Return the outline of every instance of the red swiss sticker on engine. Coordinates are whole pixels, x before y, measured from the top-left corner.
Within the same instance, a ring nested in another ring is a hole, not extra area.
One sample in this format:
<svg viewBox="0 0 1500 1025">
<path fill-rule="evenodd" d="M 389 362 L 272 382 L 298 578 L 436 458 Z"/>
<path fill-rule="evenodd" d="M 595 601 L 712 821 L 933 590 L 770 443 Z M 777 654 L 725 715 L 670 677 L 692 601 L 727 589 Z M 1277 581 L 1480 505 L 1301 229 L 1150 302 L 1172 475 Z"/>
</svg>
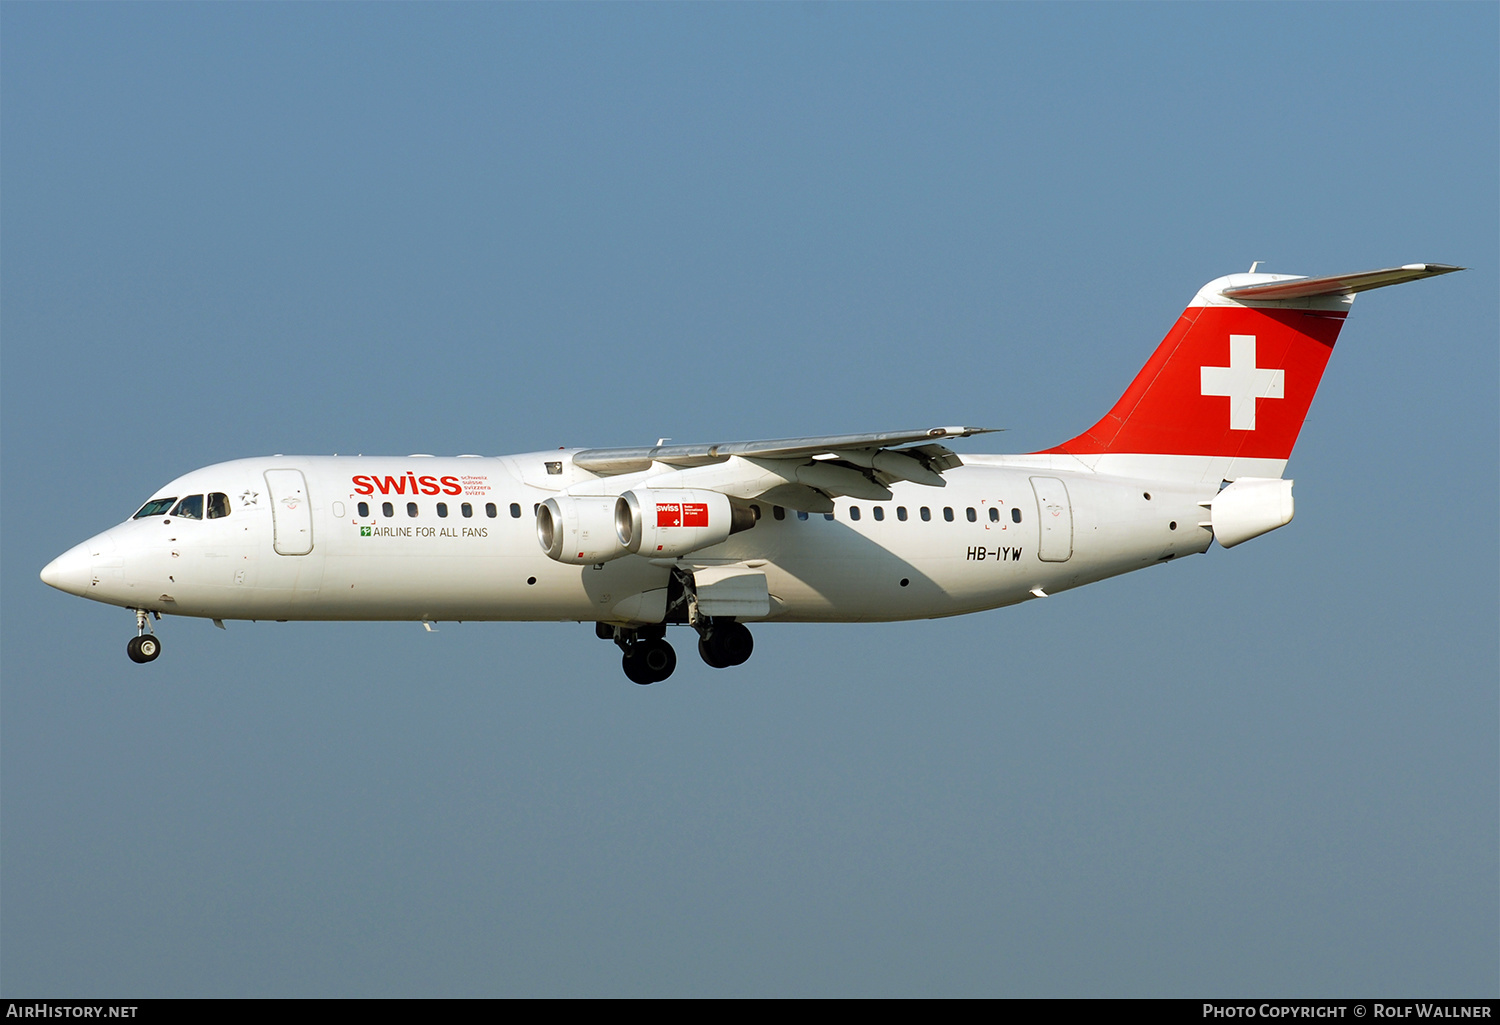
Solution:
<svg viewBox="0 0 1500 1025">
<path fill-rule="evenodd" d="M 708 527 L 708 505 L 704 503 L 657 503 L 657 527 Z"/>
</svg>

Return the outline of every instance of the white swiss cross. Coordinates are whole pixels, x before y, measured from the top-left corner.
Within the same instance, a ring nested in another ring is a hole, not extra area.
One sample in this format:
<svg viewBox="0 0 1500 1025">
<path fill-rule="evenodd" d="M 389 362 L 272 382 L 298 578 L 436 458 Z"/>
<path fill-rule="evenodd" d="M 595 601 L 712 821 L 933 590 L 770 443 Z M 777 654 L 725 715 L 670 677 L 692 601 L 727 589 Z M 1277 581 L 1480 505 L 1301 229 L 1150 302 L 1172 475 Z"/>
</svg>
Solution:
<svg viewBox="0 0 1500 1025">
<path fill-rule="evenodd" d="M 1256 335 L 1230 335 L 1230 365 L 1226 367 L 1201 366 L 1201 395 L 1206 396 L 1226 396 L 1230 398 L 1230 430 L 1254 430 L 1256 425 L 1256 399 L 1284 398 L 1284 371 L 1256 367 Z"/>
</svg>

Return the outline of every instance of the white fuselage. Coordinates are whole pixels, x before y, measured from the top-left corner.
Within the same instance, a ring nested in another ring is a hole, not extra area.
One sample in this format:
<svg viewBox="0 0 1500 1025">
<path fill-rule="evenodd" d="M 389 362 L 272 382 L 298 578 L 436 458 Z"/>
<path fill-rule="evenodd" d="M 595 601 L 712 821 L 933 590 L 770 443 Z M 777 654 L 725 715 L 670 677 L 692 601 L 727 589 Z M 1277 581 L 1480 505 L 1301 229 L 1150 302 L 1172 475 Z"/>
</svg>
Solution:
<svg viewBox="0 0 1500 1025">
<path fill-rule="evenodd" d="M 961 456 L 946 443 L 989 431 L 970 427 L 692 444 L 538 452 L 506 457 L 275 457 L 226 462 L 189 473 L 160 491 L 128 521 L 66 552 L 41 571 L 44 582 L 67 592 L 136 610 L 137 631 L 126 652 L 138 664 L 160 656 L 150 613 L 251 620 L 570 620 L 596 623 L 595 635 L 618 645 L 626 678 L 643 685 L 668 679 L 678 659 L 665 637 L 667 624 L 688 624 L 698 635 L 698 654 L 711 669 L 741 665 L 754 651 L 748 621 L 857 622 L 944 617 L 1015 604 L 1221 545 L 1231 548 L 1292 521 L 1292 483 L 1283 472 L 1356 293 L 1460 270 L 1445 264 L 1408 265 L 1319 278 L 1249 273 L 1218 278 L 1201 288 L 1114 406 L 1084 432 L 1044 452 L 1008 456 Z"/>
<path fill-rule="evenodd" d="M 803 514 L 756 500 L 756 526 L 678 560 L 631 555 L 594 565 L 568 565 L 549 558 L 537 540 L 535 506 L 560 492 L 614 494 L 647 474 L 601 479 L 573 465 L 568 451 L 501 457 L 274 457 L 236 460 L 196 470 L 158 490 L 156 496 L 227 495 L 229 514 L 198 519 L 158 514 L 131 519 L 81 544 L 48 566 L 48 583 L 102 602 L 167 614 L 223 619 L 330 620 L 577 620 L 624 624 L 659 622 L 673 567 L 745 566 L 765 574 L 770 619 L 785 621 L 884 621 L 949 616 L 1017 603 L 1207 549 L 1213 538 L 1205 507 L 1218 485 L 1153 482 L 1091 473 L 1066 456 L 971 456 L 945 474 L 946 488 L 897 482 L 890 502 L 837 499 L 833 514 Z"/>
</svg>

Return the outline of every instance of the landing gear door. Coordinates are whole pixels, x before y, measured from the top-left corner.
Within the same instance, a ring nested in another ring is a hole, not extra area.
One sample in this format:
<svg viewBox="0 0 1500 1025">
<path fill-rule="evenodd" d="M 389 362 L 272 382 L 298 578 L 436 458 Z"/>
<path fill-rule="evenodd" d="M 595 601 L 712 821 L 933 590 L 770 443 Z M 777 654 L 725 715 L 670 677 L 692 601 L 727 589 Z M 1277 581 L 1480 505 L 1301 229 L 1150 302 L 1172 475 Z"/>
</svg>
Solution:
<svg viewBox="0 0 1500 1025">
<path fill-rule="evenodd" d="M 1073 544 L 1073 520 L 1069 497 L 1064 483 L 1057 478 L 1031 477 L 1031 483 L 1036 497 L 1039 517 L 1039 539 L 1038 556 L 1041 561 L 1052 562 L 1065 562 L 1071 557 Z"/>
<path fill-rule="evenodd" d="M 764 619 L 771 613 L 767 579 L 763 571 L 740 566 L 703 567 L 694 571 L 696 604 L 699 616 Z"/>
<path fill-rule="evenodd" d="M 311 507 L 305 479 L 301 471 L 294 469 L 271 469 L 264 473 L 271 500 L 274 534 L 274 550 L 280 555 L 306 555 L 312 550 L 313 544 Z"/>
</svg>

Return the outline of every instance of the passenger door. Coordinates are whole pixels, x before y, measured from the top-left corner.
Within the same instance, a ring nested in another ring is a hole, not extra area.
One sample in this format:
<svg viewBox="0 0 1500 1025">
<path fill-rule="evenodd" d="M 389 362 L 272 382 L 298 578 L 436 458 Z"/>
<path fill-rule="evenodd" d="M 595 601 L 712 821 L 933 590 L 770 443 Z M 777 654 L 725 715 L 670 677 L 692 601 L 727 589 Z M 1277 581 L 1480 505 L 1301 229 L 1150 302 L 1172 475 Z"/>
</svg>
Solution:
<svg viewBox="0 0 1500 1025">
<path fill-rule="evenodd" d="M 1036 497 L 1040 524 L 1038 556 L 1041 561 L 1052 562 L 1066 562 L 1072 555 L 1073 527 L 1070 500 L 1064 483 L 1060 479 L 1045 477 L 1031 477 L 1031 483 Z"/>
<path fill-rule="evenodd" d="M 271 500 L 274 535 L 274 549 L 278 554 L 290 556 L 305 555 L 311 552 L 313 544 L 311 505 L 304 476 L 299 469 L 270 469 L 264 473 Z"/>
</svg>

